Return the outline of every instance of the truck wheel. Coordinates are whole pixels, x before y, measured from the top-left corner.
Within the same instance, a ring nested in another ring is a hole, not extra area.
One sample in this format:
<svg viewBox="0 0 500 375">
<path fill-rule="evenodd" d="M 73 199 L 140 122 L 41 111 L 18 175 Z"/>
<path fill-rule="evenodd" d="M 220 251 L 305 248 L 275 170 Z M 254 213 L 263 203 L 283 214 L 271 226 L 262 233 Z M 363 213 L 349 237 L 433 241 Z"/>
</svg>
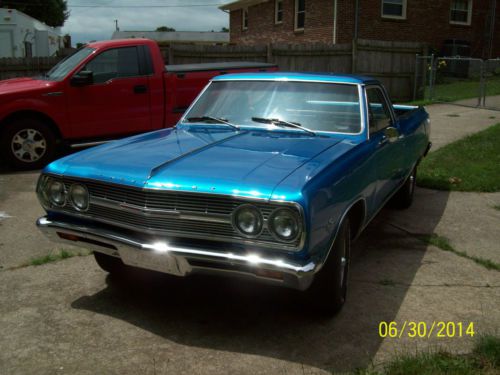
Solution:
<svg viewBox="0 0 500 375">
<path fill-rule="evenodd" d="M 5 129 L 1 134 L 0 151 L 11 166 L 17 169 L 37 169 L 43 167 L 51 161 L 55 153 L 55 146 L 56 142 L 54 134 L 48 126 L 38 119 L 32 118 L 20 118 L 6 124 Z"/>
<path fill-rule="evenodd" d="M 111 274 L 120 274 L 124 272 L 126 268 L 126 266 L 120 258 L 115 257 L 104 254 L 97 252 L 93 252 L 96 261 L 100 268 L 107 272 Z"/>
<path fill-rule="evenodd" d="M 309 291 L 313 306 L 322 314 L 329 316 L 335 315 L 342 307 L 346 298 L 348 274 L 350 258 L 350 248 L 351 242 L 350 223 L 348 217 L 342 223 L 327 260 L 323 267 L 316 276 Z"/>
<path fill-rule="evenodd" d="M 404 209 L 408 208 L 412 205 L 416 183 L 416 179 L 417 167 L 415 167 L 412 171 L 403 185 L 399 190 L 394 196 L 391 201 L 391 206 L 400 209 Z"/>
</svg>

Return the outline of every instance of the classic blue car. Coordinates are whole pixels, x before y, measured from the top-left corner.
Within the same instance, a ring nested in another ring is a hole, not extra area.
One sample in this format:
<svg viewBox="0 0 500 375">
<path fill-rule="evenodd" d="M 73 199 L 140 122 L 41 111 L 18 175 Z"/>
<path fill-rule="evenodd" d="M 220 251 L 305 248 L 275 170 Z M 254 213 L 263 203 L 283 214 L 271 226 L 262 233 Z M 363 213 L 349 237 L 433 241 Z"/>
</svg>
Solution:
<svg viewBox="0 0 500 375">
<path fill-rule="evenodd" d="M 417 165 L 430 149 L 428 113 L 422 108 L 392 105 L 385 90 L 378 81 L 360 76 L 284 73 L 252 73 L 220 76 L 212 80 L 187 111 L 176 127 L 127 138 L 65 157 L 50 164 L 42 171 L 37 188 L 38 198 L 48 214 L 37 221 L 38 227 L 53 240 L 93 249 L 98 264 L 109 273 L 119 273 L 132 266 L 183 276 L 196 272 L 207 272 L 249 277 L 278 285 L 309 291 L 320 308 L 331 313 L 338 311 L 345 299 L 351 242 L 389 200 L 403 208 L 412 203 Z"/>
</svg>

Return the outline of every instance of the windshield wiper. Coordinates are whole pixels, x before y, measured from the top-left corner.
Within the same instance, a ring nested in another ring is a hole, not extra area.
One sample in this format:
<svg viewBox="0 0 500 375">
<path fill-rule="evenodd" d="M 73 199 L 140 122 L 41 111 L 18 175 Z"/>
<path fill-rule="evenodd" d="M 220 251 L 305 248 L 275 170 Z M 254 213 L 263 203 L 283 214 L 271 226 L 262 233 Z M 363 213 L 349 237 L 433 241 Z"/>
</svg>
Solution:
<svg viewBox="0 0 500 375">
<path fill-rule="evenodd" d="M 280 126 L 296 128 L 304 131 L 316 137 L 316 133 L 304 127 L 299 123 L 291 122 L 283 120 L 270 118 L 252 117 L 252 121 L 262 123 L 272 124 L 276 126 Z"/>
<path fill-rule="evenodd" d="M 241 129 L 237 126 L 233 124 L 222 118 L 215 117 L 209 116 L 199 116 L 197 117 L 190 117 L 186 119 L 189 122 L 214 122 L 220 124 L 224 124 L 229 126 L 237 130 Z"/>
</svg>

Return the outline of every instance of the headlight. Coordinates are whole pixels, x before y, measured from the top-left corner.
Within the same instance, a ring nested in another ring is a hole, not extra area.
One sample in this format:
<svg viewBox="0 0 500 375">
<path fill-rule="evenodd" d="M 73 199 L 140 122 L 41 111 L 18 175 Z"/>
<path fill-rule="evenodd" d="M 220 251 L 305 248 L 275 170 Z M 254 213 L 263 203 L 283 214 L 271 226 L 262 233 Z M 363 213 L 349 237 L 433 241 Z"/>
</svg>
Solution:
<svg viewBox="0 0 500 375">
<path fill-rule="evenodd" d="M 61 181 L 53 180 L 51 179 L 48 183 L 48 189 L 47 194 L 49 199 L 51 203 L 57 206 L 62 206 L 64 205 L 66 200 L 66 196 L 65 192 L 64 185 Z"/>
<path fill-rule="evenodd" d="M 89 203 L 89 194 L 87 189 L 84 185 L 78 184 L 74 184 L 70 187 L 69 198 L 74 208 L 80 211 L 84 211 L 88 209 Z"/>
<path fill-rule="evenodd" d="M 48 190 L 48 183 L 50 182 L 50 178 L 49 177 L 45 175 L 41 175 L 38 181 L 37 186 L 37 190 L 36 188 L 38 198 L 43 208 L 46 209 L 50 208 L 50 202 L 47 192 L 48 194 L 47 188 Z"/>
<path fill-rule="evenodd" d="M 298 214 L 291 210 L 287 208 L 279 208 L 271 213 L 268 220 L 268 225 L 269 229 L 274 236 L 278 239 L 282 241 L 291 242 L 295 240 L 299 235 L 301 231 L 301 226 Z"/>
<path fill-rule="evenodd" d="M 260 212 L 255 206 L 249 205 L 243 205 L 234 210 L 232 221 L 235 228 L 239 233 L 245 236 L 250 237 L 254 237 L 260 234 L 262 230 L 263 224 L 263 220 L 262 216 Z"/>
</svg>

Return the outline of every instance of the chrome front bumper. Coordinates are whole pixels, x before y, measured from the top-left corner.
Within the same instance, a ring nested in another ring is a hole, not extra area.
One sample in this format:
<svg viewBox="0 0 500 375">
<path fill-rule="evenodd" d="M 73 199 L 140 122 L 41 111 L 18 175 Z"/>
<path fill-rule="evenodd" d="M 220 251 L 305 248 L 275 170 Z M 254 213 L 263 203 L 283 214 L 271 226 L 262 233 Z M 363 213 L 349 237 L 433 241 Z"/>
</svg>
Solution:
<svg viewBox="0 0 500 375">
<path fill-rule="evenodd" d="M 168 243 L 166 239 L 148 242 L 138 237 L 123 234 L 97 225 L 87 224 L 83 225 L 62 221 L 53 221 L 44 216 L 37 220 L 37 226 L 50 240 L 61 243 L 83 247 L 112 256 L 121 258 L 124 263 L 128 265 L 175 275 L 180 276 L 186 276 L 195 272 L 226 274 L 237 276 L 249 277 L 263 282 L 303 290 L 307 289 L 312 282 L 315 273 L 320 266 L 312 261 L 302 263 L 291 261 L 285 258 L 277 258 L 263 257 L 256 253 L 235 253 L 198 248 L 190 246 L 179 246 Z"/>
</svg>

